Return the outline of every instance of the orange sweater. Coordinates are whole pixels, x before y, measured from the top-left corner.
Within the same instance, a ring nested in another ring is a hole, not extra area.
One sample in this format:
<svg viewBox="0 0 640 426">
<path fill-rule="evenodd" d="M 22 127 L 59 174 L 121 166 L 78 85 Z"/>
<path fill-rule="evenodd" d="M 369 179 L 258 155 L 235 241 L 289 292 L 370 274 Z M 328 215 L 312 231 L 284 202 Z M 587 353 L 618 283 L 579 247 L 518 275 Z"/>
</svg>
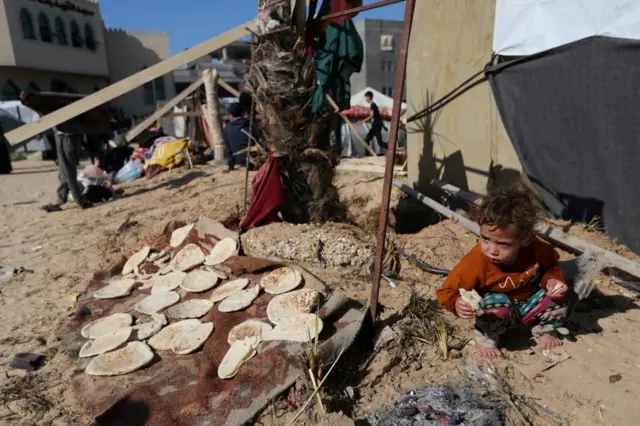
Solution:
<svg viewBox="0 0 640 426">
<path fill-rule="evenodd" d="M 469 290 L 475 289 L 483 297 L 489 293 L 505 293 L 512 299 L 520 301 L 525 300 L 538 290 L 536 281 L 541 285 L 550 279 L 554 278 L 562 282 L 565 282 L 558 260 L 560 255 L 547 243 L 536 238 L 530 245 L 521 249 L 515 263 L 510 265 L 496 265 L 485 258 L 480 249 L 480 244 L 476 245 L 456 266 L 447 278 L 443 286 L 436 293 L 438 303 L 448 310 L 455 313 L 455 301 L 459 295 L 459 288 Z M 542 272 L 542 279 L 538 281 L 535 278 Z"/>
</svg>

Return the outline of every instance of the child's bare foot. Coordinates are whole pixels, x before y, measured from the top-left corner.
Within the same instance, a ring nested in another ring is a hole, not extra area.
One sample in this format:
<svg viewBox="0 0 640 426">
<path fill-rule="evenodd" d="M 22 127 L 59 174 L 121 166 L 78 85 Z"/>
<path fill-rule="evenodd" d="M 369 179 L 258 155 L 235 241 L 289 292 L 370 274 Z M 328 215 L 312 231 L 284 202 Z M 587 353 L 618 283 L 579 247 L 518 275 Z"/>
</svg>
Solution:
<svg viewBox="0 0 640 426">
<path fill-rule="evenodd" d="M 536 337 L 536 341 L 539 347 L 547 350 L 555 348 L 560 346 L 564 343 L 561 340 L 554 336 L 549 334 L 544 334 Z"/>
<path fill-rule="evenodd" d="M 478 356 L 488 359 L 495 360 L 502 358 L 502 353 L 497 347 L 493 348 L 489 348 L 482 345 L 476 340 L 476 352 Z"/>
</svg>

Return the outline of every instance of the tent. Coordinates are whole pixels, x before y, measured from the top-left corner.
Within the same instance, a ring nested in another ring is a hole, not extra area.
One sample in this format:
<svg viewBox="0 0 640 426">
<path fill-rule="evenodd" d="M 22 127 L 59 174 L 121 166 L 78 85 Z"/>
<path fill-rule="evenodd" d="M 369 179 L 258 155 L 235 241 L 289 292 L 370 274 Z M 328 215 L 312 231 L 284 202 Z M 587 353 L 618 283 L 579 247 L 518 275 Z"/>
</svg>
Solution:
<svg viewBox="0 0 640 426">
<path fill-rule="evenodd" d="M 35 111 L 25 106 L 19 101 L 6 101 L 0 103 L 0 124 L 4 132 L 7 133 L 27 123 L 37 121 L 40 117 Z M 48 151 L 53 149 L 49 140 L 44 135 L 30 139 L 26 144 L 26 151 Z"/>
<path fill-rule="evenodd" d="M 380 108 L 384 108 L 393 109 L 393 98 L 383 94 L 374 89 L 368 87 L 363 90 L 351 96 L 351 106 L 368 106 L 365 100 L 365 93 L 369 91 L 373 93 L 374 97 L 374 101 L 378 106 Z M 407 106 L 406 103 L 402 103 L 401 109 L 405 110 Z"/>
<path fill-rule="evenodd" d="M 587 222 L 596 221 L 614 238 L 640 254 L 640 228 L 636 224 L 640 214 L 640 198 L 636 187 L 640 179 L 640 170 L 635 162 L 640 158 L 640 95 L 636 70 L 640 70 L 640 2 L 633 0 L 590 1 L 584 0 L 497 0 L 493 44 L 496 57 L 486 71 L 502 121 L 525 172 L 552 212 L 559 217 Z"/>
</svg>

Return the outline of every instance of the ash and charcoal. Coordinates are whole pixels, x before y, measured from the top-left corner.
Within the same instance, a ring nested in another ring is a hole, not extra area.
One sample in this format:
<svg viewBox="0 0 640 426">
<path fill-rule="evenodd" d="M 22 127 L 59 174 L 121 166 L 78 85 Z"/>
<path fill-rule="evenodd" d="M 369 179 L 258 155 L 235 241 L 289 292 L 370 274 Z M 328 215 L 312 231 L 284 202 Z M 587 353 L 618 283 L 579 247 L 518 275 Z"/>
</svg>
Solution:
<svg viewBox="0 0 640 426">
<path fill-rule="evenodd" d="M 507 407 L 504 399 L 494 394 L 487 392 L 468 382 L 461 382 L 456 384 L 431 387 L 415 390 L 402 397 L 394 407 L 384 409 L 372 416 L 369 420 L 370 426 L 428 426 L 445 425 L 486 426 L 505 425 Z"/>
</svg>

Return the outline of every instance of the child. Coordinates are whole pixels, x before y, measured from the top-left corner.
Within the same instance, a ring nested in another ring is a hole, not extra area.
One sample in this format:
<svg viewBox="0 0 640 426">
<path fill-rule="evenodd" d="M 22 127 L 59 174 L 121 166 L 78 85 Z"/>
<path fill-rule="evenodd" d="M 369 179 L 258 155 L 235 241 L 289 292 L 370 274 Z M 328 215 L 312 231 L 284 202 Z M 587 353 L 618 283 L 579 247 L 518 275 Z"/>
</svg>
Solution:
<svg viewBox="0 0 640 426">
<path fill-rule="evenodd" d="M 497 346 L 497 338 L 508 329 L 520 325 L 533 326 L 532 333 L 539 346 L 547 350 L 558 346 L 563 343 L 553 335 L 556 328 L 560 327 L 567 313 L 567 287 L 558 262 L 559 255 L 552 247 L 535 236 L 534 229 L 538 213 L 529 191 L 520 184 L 509 189 L 499 188 L 493 190 L 475 210 L 474 215 L 481 228 L 481 240 L 457 265 L 437 292 L 438 303 L 462 319 L 475 320 L 476 351 L 479 355 L 491 359 L 501 358 L 501 353 Z M 459 289 L 474 290 L 483 298 L 477 311 L 460 297 Z"/>
</svg>

